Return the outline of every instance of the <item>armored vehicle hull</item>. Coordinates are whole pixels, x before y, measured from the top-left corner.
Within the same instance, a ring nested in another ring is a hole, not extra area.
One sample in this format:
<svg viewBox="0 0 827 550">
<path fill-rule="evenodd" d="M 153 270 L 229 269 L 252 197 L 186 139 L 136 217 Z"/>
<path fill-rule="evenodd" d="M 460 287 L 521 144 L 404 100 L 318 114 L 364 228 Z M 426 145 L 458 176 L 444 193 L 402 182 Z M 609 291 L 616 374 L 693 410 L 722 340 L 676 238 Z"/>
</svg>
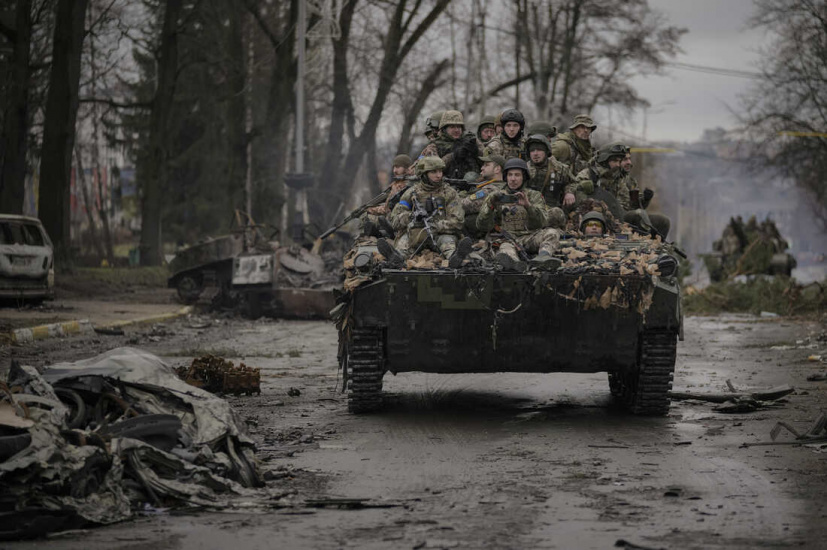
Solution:
<svg viewBox="0 0 827 550">
<path fill-rule="evenodd" d="M 682 325 L 679 288 L 675 278 L 648 275 L 572 274 L 533 271 L 526 273 L 389 270 L 383 269 L 380 276 L 354 289 L 349 295 L 346 318 L 340 324 L 340 362 L 349 384 L 349 407 L 352 412 L 369 412 L 382 406 L 382 379 L 385 372 L 480 373 L 583 373 L 608 372 L 610 391 L 636 414 L 665 414 L 668 408 L 677 341 Z"/>
</svg>

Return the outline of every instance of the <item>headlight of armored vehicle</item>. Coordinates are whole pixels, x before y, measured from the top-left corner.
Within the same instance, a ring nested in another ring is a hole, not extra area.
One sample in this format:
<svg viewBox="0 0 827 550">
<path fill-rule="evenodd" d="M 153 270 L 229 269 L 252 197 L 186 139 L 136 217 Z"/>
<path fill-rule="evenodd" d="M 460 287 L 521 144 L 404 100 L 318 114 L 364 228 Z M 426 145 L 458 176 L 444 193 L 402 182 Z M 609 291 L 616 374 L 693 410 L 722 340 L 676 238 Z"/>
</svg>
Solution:
<svg viewBox="0 0 827 550">
<path fill-rule="evenodd" d="M 676 258 L 668 254 L 664 254 L 659 257 L 657 261 L 658 269 L 662 277 L 670 277 L 676 274 L 678 267 L 678 263 Z"/>
</svg>

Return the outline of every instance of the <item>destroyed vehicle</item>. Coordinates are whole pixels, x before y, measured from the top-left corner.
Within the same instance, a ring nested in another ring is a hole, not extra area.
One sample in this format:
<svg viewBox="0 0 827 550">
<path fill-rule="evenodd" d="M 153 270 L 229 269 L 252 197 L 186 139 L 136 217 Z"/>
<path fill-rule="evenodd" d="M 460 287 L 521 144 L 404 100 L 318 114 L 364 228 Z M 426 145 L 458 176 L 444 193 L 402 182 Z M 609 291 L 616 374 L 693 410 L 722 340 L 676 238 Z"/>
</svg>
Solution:
<svg viewBox="0 0 827 550">
<path fill-rule="evenodd" d="M 325 318 L 334 304 L 331 291 L 339 282 L 338 272 L 332 270 L 321 256 L 300 246 L 280 246 L 277 241 L 266 241 L 253 227 L 246 234 L 255 233 L 254 237 L 245 239 L 245 231 L 210 239 L 179 251 L 170 263 L 170 270 L 173 274 L 168 278 L 168 287 L 176 289 L 180 301 L 189 304 L 195 303 L 206 289 L 212 287 L 216 291 L 212 303 L 240 308 L 248 317 L 257 318 L 264 314 L 280 317 Z"/>
<path fill-rule="evenodd" d="M 721 238 L 713 243 L 713 252 L 701 256 L 713 282 L 718 282 L 730 279 L 740 275 L 777 275 L 790 276 L 797 263 L 794 257 L 788 252 L 789 244 L 782 237 L 775 223 L 769 218 L 759 224 L 754 216 L 746 222 L 739 216 L 731 218 L 724 230 Z"/>
<path fill-rule="evenodd" d="M 24 216 L 1 214 L 0 219 L 0 299 L 25 299 L 37 301 L 54 297 L 54 274 L 53 245 L 39 219 Z"/>
<path fill-rule="evenodd" d="M 348 408 L 353 413 L 371 412 L 381 408 L 383 379 L 386 373 L 422 372 L 435 373 L 585 373 L 608 372 L 609 389 L 633 414 L 666 415 L 676 358 L 676 343 L 683 326 L 675 249 L 657 239 L 626 233 L 617 237 L 565 238 L 556 254 L 563 264 L 557 269 L 510 273 L 488 263 L 466 264 L 456 271 L 437 266 L 419 268 L 416 258 L 409 259 L 405 269 L 389 269 L 374 245 L 359 245 L 345 257 L 346 283 L 333 313 L 339 330 L 339 362 L 349 395 Z"/>
</svg>

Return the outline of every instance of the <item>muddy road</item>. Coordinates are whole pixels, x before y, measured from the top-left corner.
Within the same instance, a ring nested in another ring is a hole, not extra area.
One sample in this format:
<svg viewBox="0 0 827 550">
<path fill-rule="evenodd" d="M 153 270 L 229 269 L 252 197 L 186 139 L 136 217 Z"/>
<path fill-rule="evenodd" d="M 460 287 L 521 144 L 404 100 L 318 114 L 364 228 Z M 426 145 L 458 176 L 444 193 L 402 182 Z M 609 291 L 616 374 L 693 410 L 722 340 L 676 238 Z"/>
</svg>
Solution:
<svg viewBox="0 0 827 550">
<path fill-rule="evenodd" d="M 686 341 L 680 343 L 674 389 L 689 392 L 724 392 L 727 379 L 737 390 L 752 391 L 789 383 L 797 391 L 768 408 L 735 414 L 714 411 L 715 403 L 675 400 L 667 418 L 644 418 L 628 415 L 611 402 L 606 375 L 389 375 L 385 378 L 388 406 L 384 413 L 357 417 L 348 414 L 337 371 L 335 330 L 329 322 L 211 320 L 209 326 L 188 319 L 120 336 L 68 339 L 14 348 L 15 357 L 39 366 L 129 344 L 162 355 L 175 367 L 209 351 L 263 369 L 262 396 L 230 398 L 259 446 L 258 454 L 276 507 L 216 512 L 148 511 L 131 522 L 30 542 L 0 543 L 0 548 L 109 549 L 247 548 L 514 548 L 604 549 L 618 546 L 681 549 L 822 548 L 827 534 L 827 470 L 821 449 L 796 445 L 748 446 L 744 443 L 770 442 L 770 431 L 779 420 L 805 432 L 826 406 L 827 381 L 807 381 L 807 376 L 825 371 L 825 364 L 807 359 L 824 351 L 823 323 L 734 316 L 686 319 Z M 778 440 L 792 440 L 790 433 L 781 433 Z"/>
</svg>

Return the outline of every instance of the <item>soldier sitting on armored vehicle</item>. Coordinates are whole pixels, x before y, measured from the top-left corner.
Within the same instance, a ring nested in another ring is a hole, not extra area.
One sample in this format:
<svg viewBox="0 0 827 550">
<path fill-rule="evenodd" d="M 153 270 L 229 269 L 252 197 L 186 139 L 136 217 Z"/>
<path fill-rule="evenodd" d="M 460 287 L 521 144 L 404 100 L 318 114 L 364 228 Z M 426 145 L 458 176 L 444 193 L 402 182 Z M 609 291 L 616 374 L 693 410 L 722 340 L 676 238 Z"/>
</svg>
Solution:
<svg viewBox="0 0 827 550">
<path fill-rule="evenodd" d="M 501 121 L 503 128 L 503 132 L 494 137 L 487 145 L 488 150 L 495 154 L 501 155 L 507 160 L 511 158 L 525 158 L 524 144 L 525 140 L 524 136 L 525 119 L 522 113 L 515 109 L 508 109 L 501 114 Z"/>
<path fill-rule="evenodd" d="M 361 219 L 361 234 L 365 236 L 393 238 L 394 234 L 387 218 L 400 197 L 400 192 L 410 185 L 410 178 L 411 158 L 407 155 L 401 154 L 394 157 L 392 169 L 392 181 L 386 201 L 382 204 L 368 208 L 366 212 Z"/>
<path fill-rule="evenodd" d="M 560 161 L 571 166 L 573 173 L 577 174 L 587 167 L 593 156 L 594 152 L 590 139 L 591 135 L 597 127 L 592 118 L 584 113 L 575 117 L 569 131 L 557 135 L 557 138 L 552 145 L 552 155 Z M 566 199 L 566 206 L 574 204 L 574 198 Z"/>
<path fill-rule="evenodd" d="M 476 222 L 478 214 L 486 198 L 491 192 L 502 190 L 505 185 L 502 172 L 506 160 L 500 155 L 491 154 L 479 158 L 483 163 L 481 170 L 482 182 L 462 197 L 461 202 L 465 214 L 464 229 L 465 233 L 476 238 L 484 238 L 486 234 L 477 229 Z"/>
<path fill-rule="evenodd" d="M 484 148 L 488 142 L 496 136 L 495 123 L 495 116 L 485 116 L 479 124 L 477 128 L 477 137 L 482 147 Z"/>
<path fill-rule="evenodd" d="M 477 219 L 477 228 L 486 233 L 493 247 L 499 247 L 499 252 L 494 259 L 504 268 L 510 270 L 525 270 L 524 261 L 529 260 L 527 253 L 537 253 L 530 261 L 537 266 L 552 269 L 558 267 L 561 262 L 552 256 L 560 237 L 560 229 L 565 228 L 565 217 L 561 209 L 548 207 L 539 191 L 527 188 L 528 168 L 524 160 L 518 159 L 509 159 L 505 164 L 506 187 L 491 193 L 486 197 Z"/>
<path fill-rule="evenodd" d="M 587 237 L 591 237 L 602 236 L 606 234 L 607 230 L 605 217 L 600 212 L 592 211 L 585 215 L 582 219 L 580 225 L 580 231 Z"/>
<path fill-rule="evenodd" d="M 650 226 L 665 240 L 669 232 L 671 223 L 668 217 L 657 214 L 649 214 L 644 211 L 654 194 L 654 190 L 648 189 L 644 191 L 642 200 L 632 201 L 632 194 L 626 184 L 629 175 L 623 170 L 622 165 L 630 149 L 622 143 L 614 142 L 601 148 L 587 167 L 577 174 L 577 187 L 582 191 L 580 201 L 586 196 L 594 194 L 597 189 L 602 189 L 615 198 L 622 212 L 617 213 L 618 217 L 631 225 L 648 229 L 646 226 Z M 638 190 L 633 193 L 637 197 Z"/>
<path fill-rule="evenodd" d="M 405 258 L 416 254 L 425 247 L 435 250 L 449 261 L 449 267 L 453 269 L 458 268 L 467 255 L 471 252 L 472 240 L 466 237 L 457 245 L 457 238 L 461 235 L 464 221 L 464 213 L 457 191 L 443 182 L 444 161 L 437 157 L 426 157 L 417 162 L 416 173 L 419 179 L 411 188 L 405 191 L 391 213 L 389 219 L 399 238 L 396 242 L 397 249 L 384 239 L 378 239 L 377 246 L 379 251 L 393 267 L 402 267 Z"/>
<path fill-rule="evenodd" d="M 528 164 L 529 170 L 529 178 L 528 187 L 539 191 L 550 206 L 562 206 L 564 195 L 574 197 L 574 176 L 568 166 L 551 156 L 551 146 L 545 135 L 539 134 L 532 134 L 526 141 L 526 146 L 530 160 Z"/>
</svg>

